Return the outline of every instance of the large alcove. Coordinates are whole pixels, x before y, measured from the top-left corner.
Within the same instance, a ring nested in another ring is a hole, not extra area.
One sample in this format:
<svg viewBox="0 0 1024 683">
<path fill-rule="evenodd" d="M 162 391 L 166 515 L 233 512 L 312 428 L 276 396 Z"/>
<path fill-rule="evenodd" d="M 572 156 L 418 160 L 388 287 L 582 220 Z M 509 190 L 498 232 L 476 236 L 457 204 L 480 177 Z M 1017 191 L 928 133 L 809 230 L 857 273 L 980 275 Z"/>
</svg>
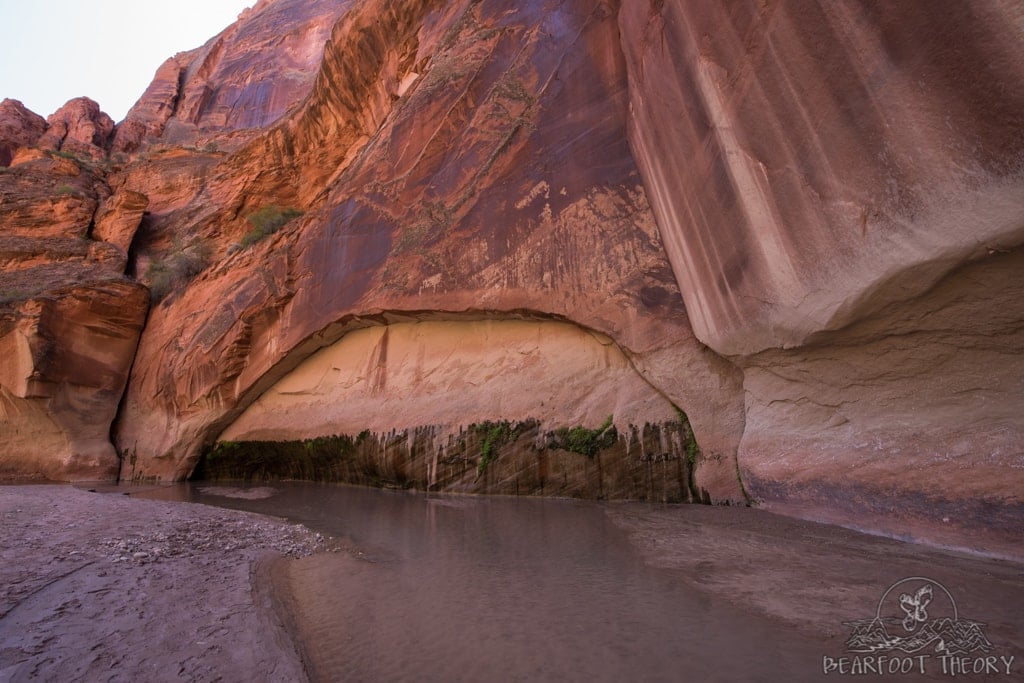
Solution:
<svg viewBox="0 0 1024 683">
<path fill-rule="evenodd" d="M 202 478 L 295 478 L 450 491 L 680 500 L 701 499 L 691 482 L 696 445 L 686 416 L 638 374 L 621 348 L 607 337 L 566 322 L 515 320 L 409 322 L 358 329 L 309 357 L 255 400 L 207 449 L 195 473 Z"/>
</svg>

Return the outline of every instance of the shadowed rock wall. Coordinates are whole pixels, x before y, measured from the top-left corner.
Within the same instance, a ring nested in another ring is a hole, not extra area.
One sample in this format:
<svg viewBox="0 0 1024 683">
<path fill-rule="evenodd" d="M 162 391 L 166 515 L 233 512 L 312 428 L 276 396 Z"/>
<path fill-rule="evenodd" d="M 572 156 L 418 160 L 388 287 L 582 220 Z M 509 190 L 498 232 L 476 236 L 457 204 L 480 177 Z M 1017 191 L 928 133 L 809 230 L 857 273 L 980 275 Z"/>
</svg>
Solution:
<svg viewBox="0 0 1024 683">
<path fill-rule="evenodd" d="M 697 338 L 742 368 L 746 420 L 738 458 L 746 489 L 763 504 L 833 521 L 982 547 L 981 530 L 1019 535 L 1024 489 L 1024 367 L 1018 359 L 1024 318 L 1019 246 L 1024 238 L 1024 42 L 1024 19 L 1018 3 L 720 2 L 670 1 L 624 4 L 620 14 L 631 92 L 630 140 Z"/>
<path fill-rule="evenodd" d="M 959 265 L 1019 244 L 1024 236 L 1024 132 L 1019 121 L 1024 99 L 1024 23 L 1018 2 L 962 3 L 778 2 L 674 1 L 624 4 L 621 19 L 631 83 L 630 139 L 697 337 L 727 357 L 799 345 L 821 330 L 837 330 L 896 301 L 918 296 Z"/>
</svg>

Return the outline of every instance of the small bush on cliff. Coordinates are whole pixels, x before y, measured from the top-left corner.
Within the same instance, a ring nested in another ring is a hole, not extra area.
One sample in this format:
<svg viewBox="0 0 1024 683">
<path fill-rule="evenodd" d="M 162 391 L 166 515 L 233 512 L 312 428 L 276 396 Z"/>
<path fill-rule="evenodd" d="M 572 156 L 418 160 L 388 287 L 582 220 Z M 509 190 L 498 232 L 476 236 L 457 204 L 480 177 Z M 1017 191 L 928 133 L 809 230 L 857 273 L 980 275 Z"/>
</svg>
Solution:
<svg viewBox="0 0 1024 683">
<path fill-rule="evenodd" d="M 247 220 L 254 228 L 242 237 L 240 244 L 243 248 L 247 248 L 255 244 L 269 235 L 276 232 L 285 225 L 304 213 L 295 209 L 272 205 L 263 208 L 250 215 Z"/>
<path fill-rule="evenodd" d="M 477 434 L 482 438 L 480 459 L 478 465 L 478 475 L 482 474 L 488 466 L 497 456 L 498 450 L 512 438 L 513 431 L 509 422 L 486 422 L 476 426 Z"/>
<path fill-rule="evenodd" d="M 204 243 L 194 239 L 186 246 L 178 237 L 172 241 L 171 249 L 164 258 L 153 260 L 147 269 L 146 274 L 153 303 L 160 301 L 173 291 L 180 288 L 206 268 L 210 257 L 210 248 Z"/>
<path fill-rule="evenodd" d="M 24 290 L 14 289 L 4 289 L 0 291 L 0 304 L 5 304 L 17 302 L 28 298 L 32 295 Z"/>
<path fill-rule="evenodd" d="M 613 416 L 609 415 L 597 429 L 592 430 L 582 426 L 557 429 L 549 439 L 549 448 L 556 448 L 577 453 L 593 458 L 601 450 L 610 447 L 615 444 L 619 434 L 613 424 Z"/>
</svg>

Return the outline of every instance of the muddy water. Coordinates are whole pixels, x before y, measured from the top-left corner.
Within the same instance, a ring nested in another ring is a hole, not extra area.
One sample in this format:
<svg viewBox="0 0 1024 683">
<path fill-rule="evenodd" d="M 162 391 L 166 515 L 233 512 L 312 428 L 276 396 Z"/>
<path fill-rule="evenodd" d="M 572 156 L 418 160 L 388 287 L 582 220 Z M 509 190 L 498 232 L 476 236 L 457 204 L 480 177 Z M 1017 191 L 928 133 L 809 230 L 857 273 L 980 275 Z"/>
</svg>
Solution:
<svg viewBox="0 0 1024 683">
<path fill-rule="evenodd" d="M 590 502 L 519 498 L 437 497 L 332 485 L 277 483 L 247 489 L 195 484 L 165 492 L 165 496 L 286 517 L 342 540 L 345 550 L 287 563 L 280 581 L 294 615 L 294 627 L 314 680 L 751 680 L 808 680 L 816 677 L 822 654 L 821 643 L 689 588 L 677 573 L 647 566 L 621 530 L 612 523 L 599 505 Z"/>
</svg>

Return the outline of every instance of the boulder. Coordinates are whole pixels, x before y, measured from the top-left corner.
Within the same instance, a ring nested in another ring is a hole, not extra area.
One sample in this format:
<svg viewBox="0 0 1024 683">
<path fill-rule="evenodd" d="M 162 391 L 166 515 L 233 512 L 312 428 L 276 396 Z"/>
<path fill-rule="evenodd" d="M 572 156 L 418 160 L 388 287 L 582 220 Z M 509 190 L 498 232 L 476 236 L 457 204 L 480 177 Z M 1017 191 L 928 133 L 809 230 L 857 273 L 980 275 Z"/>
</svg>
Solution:
<svg viewBox="0 0 1024 683">
<path fill-rule="evenodd" d="M 29 110 L 19 101 L 7 98 L 0 102 L 0 167 L 9 166 L 17 151 L 22 147 L 34 145 L 46 130 L 47 125 L 45 119 Z"/>
<path fill-rule="evenodd" d="M 105 159 L 114 129 L 114 122 L 108 115 L 102 112 L 96 102 L 86 97 L 81 97 L 70 100 L 47 119 L 47 130 L 39 139 L 37 143 L 39 147 L 73 156 L 77 155 L 96 161 Z"/>
</svg>

